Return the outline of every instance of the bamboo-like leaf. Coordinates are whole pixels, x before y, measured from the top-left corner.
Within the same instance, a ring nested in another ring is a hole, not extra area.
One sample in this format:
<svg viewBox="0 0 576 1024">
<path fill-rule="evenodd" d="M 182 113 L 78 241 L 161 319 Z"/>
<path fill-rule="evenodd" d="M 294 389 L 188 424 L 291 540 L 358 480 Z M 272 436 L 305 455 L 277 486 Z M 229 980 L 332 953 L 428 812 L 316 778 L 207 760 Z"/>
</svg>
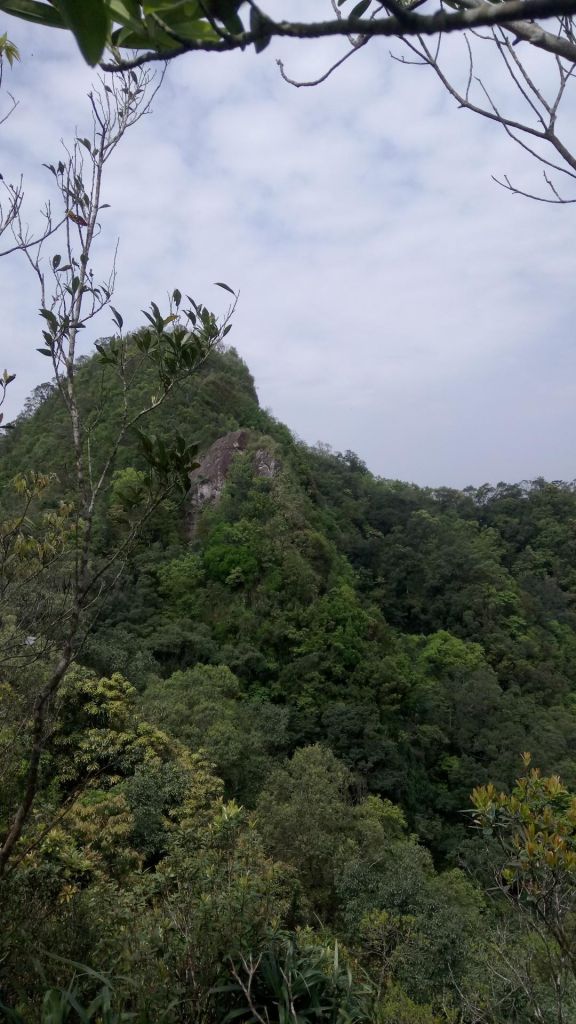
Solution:
<svg viewBox="0 0 576 1024">
<path fill-rule="evenodd" d="M 232 288 L 226 284 L 222 282 L 215 282 L 215 285 L 225 290 L 230 293 L 236 298 L 236 294 Z"/>
<path fill-rule="evenodd" d="M 112 306 L 110 306 L 113 315 L 113 319 L 116 324 L 120 330 L 122 330 L 123 324 L 123 318 L 119 312 Z"/>
</svg>

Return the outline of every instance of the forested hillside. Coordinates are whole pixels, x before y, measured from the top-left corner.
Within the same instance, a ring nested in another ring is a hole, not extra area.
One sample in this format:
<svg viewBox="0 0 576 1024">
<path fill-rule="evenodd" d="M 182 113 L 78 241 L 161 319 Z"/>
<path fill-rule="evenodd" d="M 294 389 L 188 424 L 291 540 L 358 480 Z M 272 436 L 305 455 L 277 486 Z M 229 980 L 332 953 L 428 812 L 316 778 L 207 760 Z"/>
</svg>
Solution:
<svg viewBox="0 0 576 1024">
<path fill-rule="evenodd" d="M 369 1021 L 384 1024 L 549 1024 L 576 1020 L 574 930 L 576 731 L 576 488 L 572 483 L 536 481 L 458 490 L 425 488 L 373 476 L 356 454 L 306 446 L 260 407 L 250 371 L 232 348 L 212 355 L 152 416 L 155 443 L 179 434 L 203 456 L 218 439 L 243 430 L 243 446 L 230 457 L 222 489 L 208 500 L 171 494 L 156 503 L 128 546 L 147 461 L 135 431 L 115 451 L 112 482 L 94 520 L 94 566 L 104 565 L 80 650 L 54 700 L 37 801 L 2 884 L 0 907 L 0 997 L 7 1019 L 203 1022 Z M 58 629 L 58 609 L 65 596 L 61 560 L 40 553 L 38 566 L 20 582 L 16 562 L 3 561 L 3 591 L 16 582 L 2 620 L 3 668 L 0 680 L 0 829 L 3 833 L 21 796 L 27 754 L 21 731 Z M 25 508 L 29 522 L 45 522 L 74 498 L 69 421 L 57 387 L 42 384 L 0 445 L 5 552 L 32 472 L 45 477 Z M 95 357 L 79 367 L 77 382 L 83 415 L 90 424 L 91 470 L 96 477 L 124 396 Z M 153 385 L 143 369 L 130 394 L 134 408 Z M 122 573 L 106 559 L 111 549 L 122 551 Z M 67 550 L 45 527 L 44 540 Z"/>
</svg>

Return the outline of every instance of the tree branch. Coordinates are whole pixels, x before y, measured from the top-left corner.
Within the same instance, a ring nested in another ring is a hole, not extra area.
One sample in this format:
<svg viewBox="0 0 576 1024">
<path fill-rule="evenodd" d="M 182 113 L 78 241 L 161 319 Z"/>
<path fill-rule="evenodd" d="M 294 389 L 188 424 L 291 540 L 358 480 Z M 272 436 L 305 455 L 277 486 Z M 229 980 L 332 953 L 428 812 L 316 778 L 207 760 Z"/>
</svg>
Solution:
<svg viewBox="0 0 576 1024">
<path fill-rule="evenodd" d="M 568 39 L 554 36 L 537 26 L 524 25 L 538 18 L 570 17 L 576 14 L 576 0 L 505 0 L 501 3 L 493 3 L 482 0 L 462 0 L 463 9 L 452 12 L 438 10 L 430 15 L 418 14 L 406 9 L 402 14 L 381 18 L 338 18 L 330 21 L 303 23 L 283 21 L 278 22 L 266 17 L 266 38 L 316 39 L 339 36 L 394 37 L 398 38 L 464 31 L 482 27 L 504 26 L 536 45 L 576 62 L 576 45 Z M 171 60 L 185 53 L 194 51 L 227 52 L 263 42 L 262 32 L 248 31 L 225 39 L 211 40 L 193 39 L 164 52 L 150 51 L 128 61 L 105 62 L 101 64 L 103 70 L 115 72 L 136 68 L 150 62 Z"/>
</svg>

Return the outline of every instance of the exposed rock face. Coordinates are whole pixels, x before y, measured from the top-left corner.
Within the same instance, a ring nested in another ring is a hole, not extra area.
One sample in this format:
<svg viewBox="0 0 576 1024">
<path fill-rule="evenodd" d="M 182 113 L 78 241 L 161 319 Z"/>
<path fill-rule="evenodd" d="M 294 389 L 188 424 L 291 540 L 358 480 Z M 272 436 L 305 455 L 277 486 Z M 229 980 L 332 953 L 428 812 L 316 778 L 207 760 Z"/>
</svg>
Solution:
<svg viewBox="0 0 576 1024">
<path fill-rule="evenodd" d="M 253 464 L 257 476 L 269 478 L 273 478 L 279 470 L 280 464 L 277 458 L 269 451 L 265 449 L 258 449 L 253 456 Z"/>
<path fill-rule="evenodd" d="M 239 430 L 230 433 L 216 440 L 203 457 L 199 466 L 190 473 L 191 488 L 189 494 L 191 509 L 196 510 L 201 509 L 205 504 L 217 501 L 221 495 L 231 463 L 236 454 L 246 449 L 249 438 L 248 432 L 244 430 Z"/>
<path fill-rule="evenodd" d="M 224 488 L 231 464 L 237 454 L 246 450 L 250 439 L 249 431 L 240 429 L 227 434 L 215 441 L 202 458 L 200 465 L 190 473 L 190 490 L 188 496 L 188 521 L 190 538 L 194 536 L 199 513 L 208 504 L 214 504 L 218 502 Z M 279 462 L 271 452 L 263 448 L 253 452 L 253 465 L 257 476 L 273 478 L 279 470 Z"/>
</svg>

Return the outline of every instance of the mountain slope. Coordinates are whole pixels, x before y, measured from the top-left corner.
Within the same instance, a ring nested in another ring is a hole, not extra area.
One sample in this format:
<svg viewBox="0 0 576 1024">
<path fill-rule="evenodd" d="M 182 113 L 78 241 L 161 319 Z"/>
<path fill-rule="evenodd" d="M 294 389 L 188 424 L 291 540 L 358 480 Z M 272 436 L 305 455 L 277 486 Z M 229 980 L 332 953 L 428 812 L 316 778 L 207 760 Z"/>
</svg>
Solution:
<svg viewBox="0 0 576 1024">
<path fill-rule="evenodd" d="M 263 736 L 273 722 L 278 735 L 264 748 L 265 758 L 283 756 L 310 742 L 325 742 L 354 772 L 359 789 L 388 797 L 404 806 L 412 826 L 441 856 L 456 857 L 468 831 L 462 814 L 472 787 L 491 779 L 504 787 L 516 777 L 520 753 L 528 748 L 545 771 L 560 770 L 568 783 L 576 783 L 576 615 L 574 610 L 576 494 L 572 485 L 540 482 L 464 491 L 434 490 L 374 478 L 356 455 L 306 447 L 259 407 L 252 378 L 236 352 L 214 353 L 203 369 L 156 414 L 155 432 L 167 437 L 176 430 L 205 450 L 218 438 L 238 429 L 247 431 L 247 446 L 232 459 L 219 500 L 197 511 L 193 540 L 189 539 L 189 506 L 165 505 L 149 523 L 130 560 L 121 588 L 110 593 L 84 650 L 85 663 L 103 674 L 122 671 L 161 717 L 163 679 L 199 665 L 224 666 L 235 677 L 231 692 L 200 703 L 213 727 L 225 702 L 232 716 L 229 743 L 240 743 L 247 717 L 240 709 L 248 701 Z M 57 397 L 44 385 L 11 435 L 2 443 L 1 480 L 29 467 L 57 473 L 65 490 L 67 478 L 65 424 Z M 220 738 L 205 741 L 230 792 L 250 804 L 257 799 L 262 770 L 248 765 L 239 783 Z M 92 438 L 95 450 L 106 441 L 106 411 L 118 396 L 99 397 L 101 371 L 95 361 L 84 363 L 80 382 L 85 408 L 101 407 Z M 142 468 L 137 442 L 128 440 L 119 453 L 116 469 Z M 256 452 L 268 452 L 278 469 L 270 476 L 258 474 Z M 120 526 L 102 513 L 100 543 L 104 549 Z M 191 706 L 183 730 L 202 735 Z M 143 377 L 136 394 L 150 386 Z M 255 762 L 264 754 L 256 743 Z"/>
</svg>

